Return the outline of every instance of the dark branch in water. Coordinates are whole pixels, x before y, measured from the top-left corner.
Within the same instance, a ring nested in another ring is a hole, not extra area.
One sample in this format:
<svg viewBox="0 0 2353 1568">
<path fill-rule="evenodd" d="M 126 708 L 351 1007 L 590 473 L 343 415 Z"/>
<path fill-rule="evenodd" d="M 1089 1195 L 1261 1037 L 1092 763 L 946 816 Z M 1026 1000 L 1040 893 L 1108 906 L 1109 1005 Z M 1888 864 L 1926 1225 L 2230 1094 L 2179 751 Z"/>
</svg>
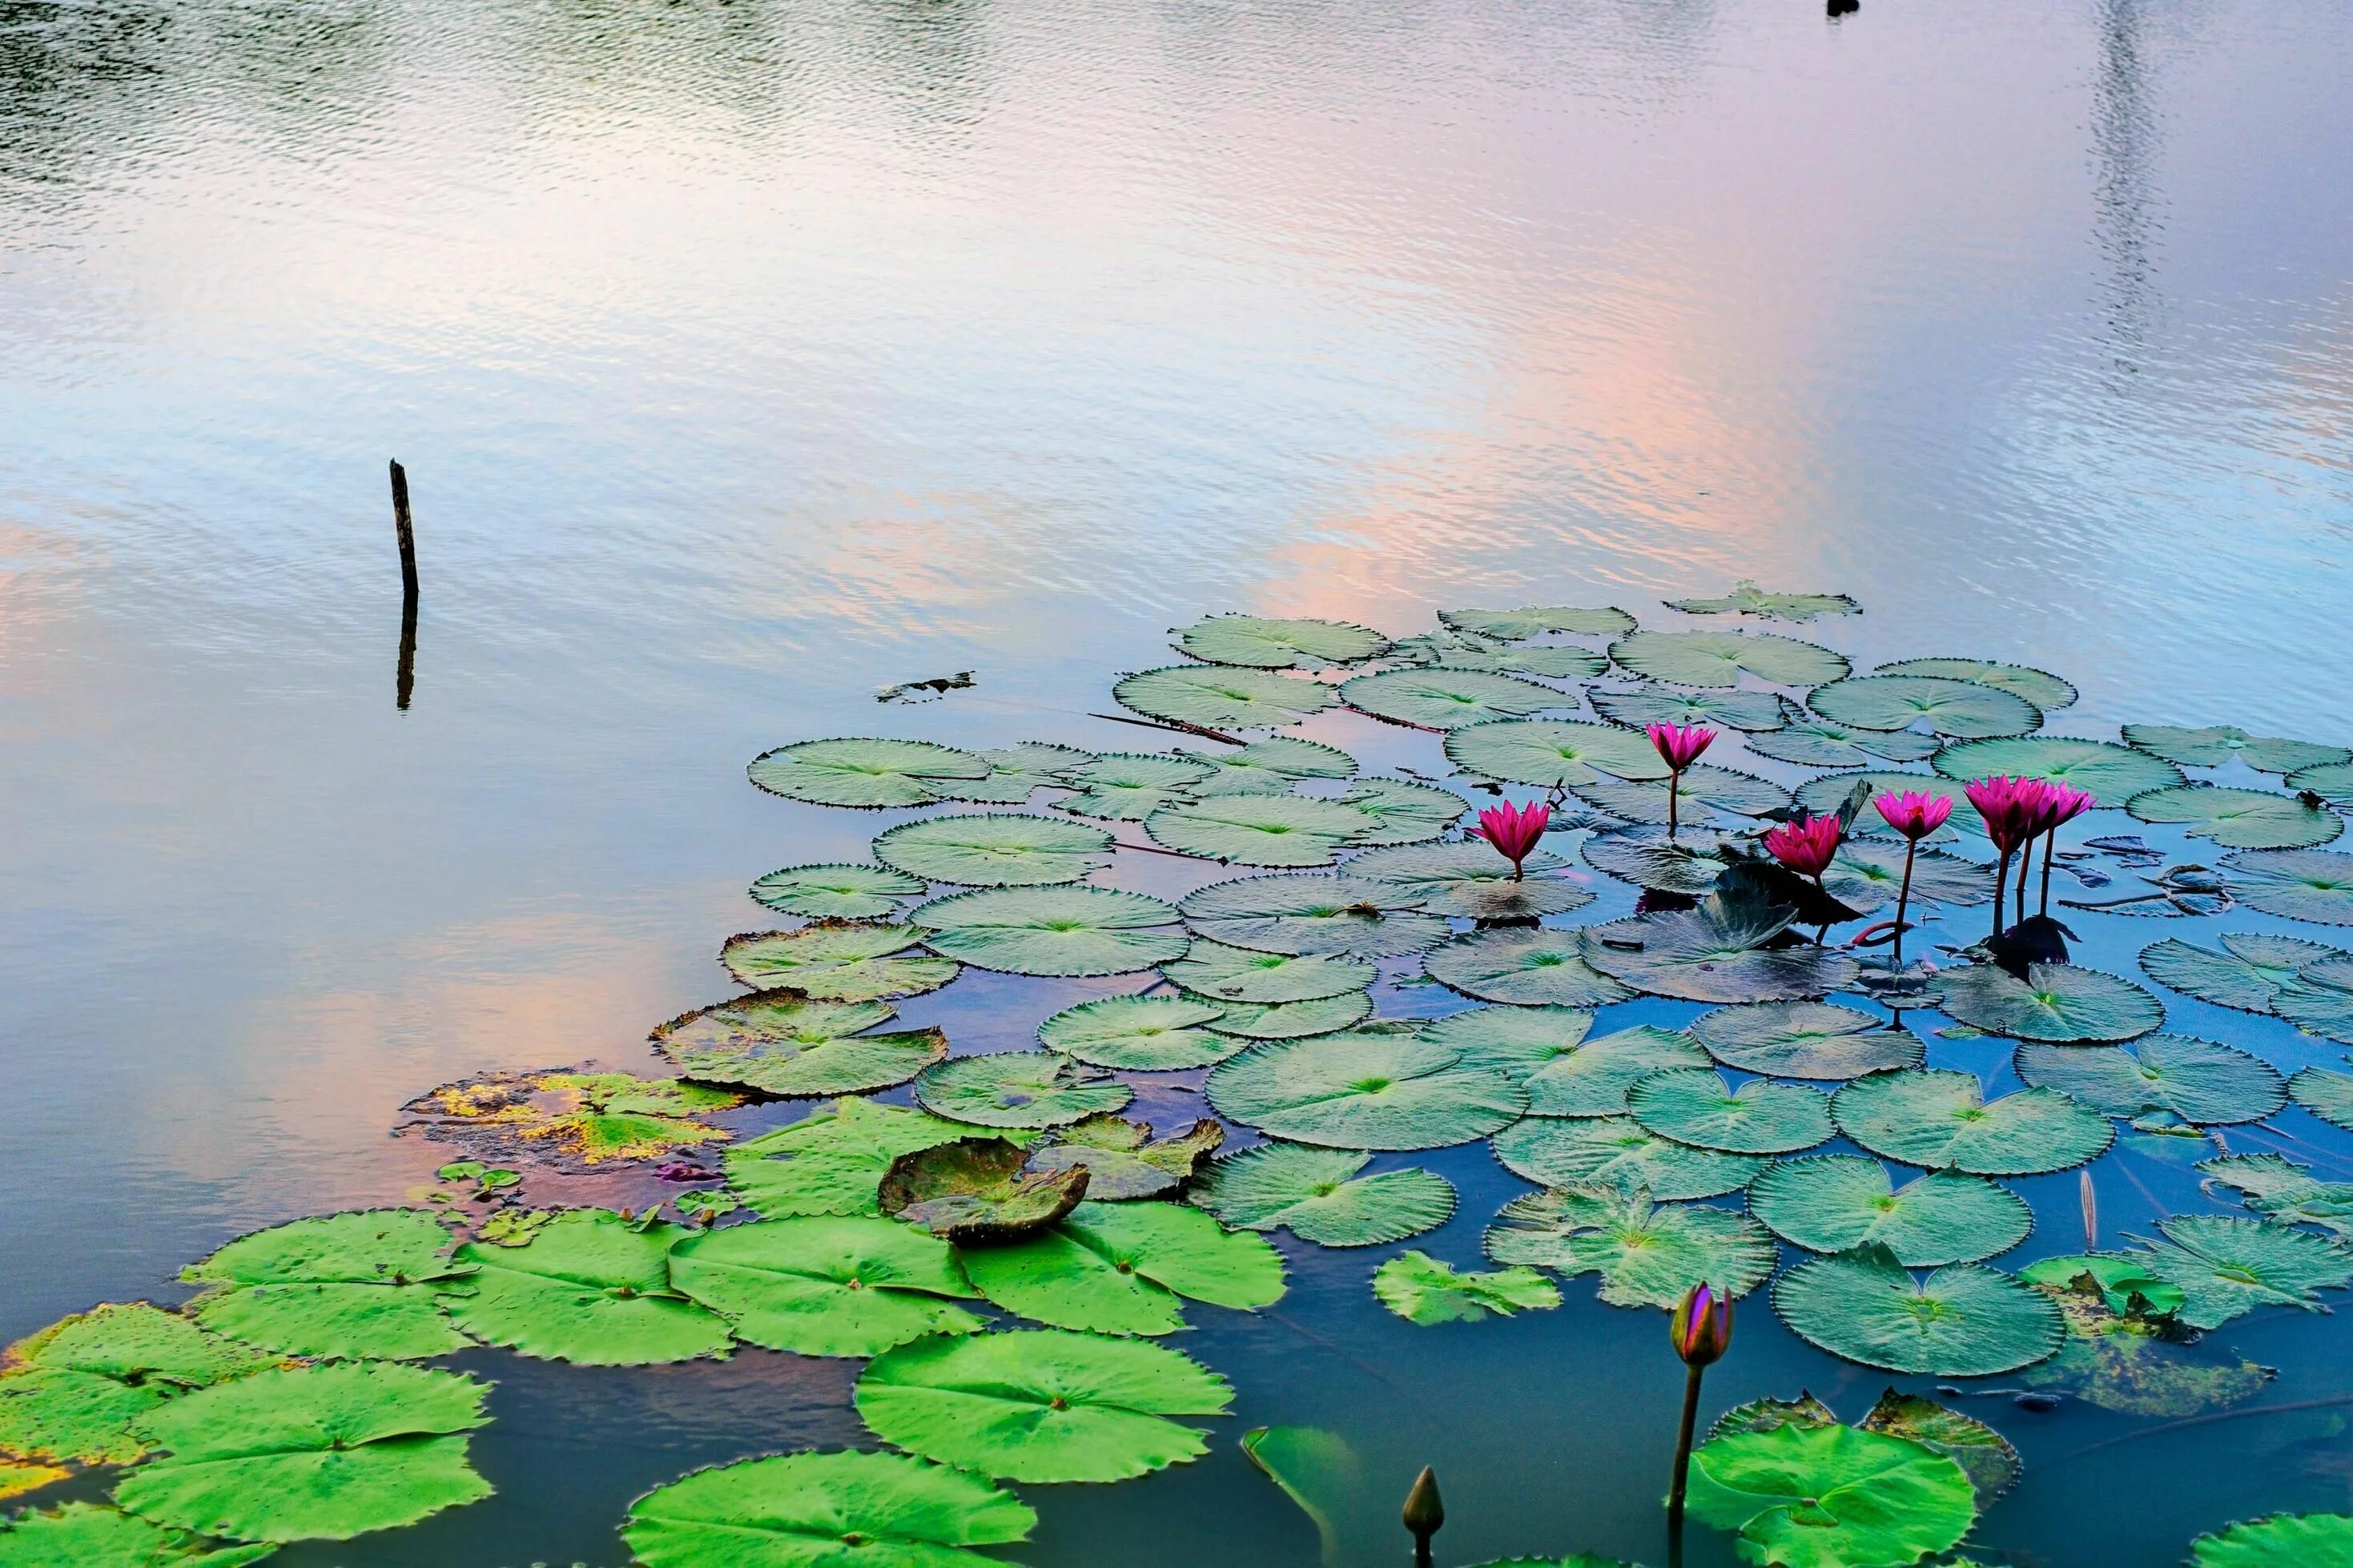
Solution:
<svg viewBox="0 0 2353 1568">
<path fill-rule="evenodd" d="M 1237 746 L 1248 744 L 1239 738 L 1213 729 L 1179 721 L 1166 721 L 1096 712 L 1092 712 L 1087 716 L 1110 721 L 1181 733 L 1197 735 Z"/>
</svg>

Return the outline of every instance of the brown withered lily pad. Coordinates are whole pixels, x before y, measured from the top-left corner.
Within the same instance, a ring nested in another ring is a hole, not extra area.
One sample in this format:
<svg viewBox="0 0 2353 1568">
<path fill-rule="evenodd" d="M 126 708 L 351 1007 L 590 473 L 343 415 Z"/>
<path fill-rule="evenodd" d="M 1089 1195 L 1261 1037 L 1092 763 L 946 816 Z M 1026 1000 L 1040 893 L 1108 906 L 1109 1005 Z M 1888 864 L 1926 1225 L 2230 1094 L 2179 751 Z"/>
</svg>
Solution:
<svg viewBox="0 0 2353 1568">
<path fill-rule="evenodd" d="M 565 1173 L 585 1174 L 619 1163 L 658 1161 L 686 1150 L 730 1140 L 733 1133 L 700 1119 L 744 1103 L 738 1093 L 673 1079 L 554 1069 L 483 1074 L 434 1089 L 406 1104 L 401 1131 L 417 1131 L 428 1139 L 458 1145 L 481 1163 L 512 1165 L 528 1163 Z"/>
<path fill-rule="evenodd" d="M 1096 1114 L 1056 1133 L 1054 1142 L 1032 1151 L 1027 1163 L 1031 1172 L 1060 1172 L 1082 1166 L 1090 1173 L 1086 1195 L 1092 1200 L 1150 1199 L 1171 1192 L 1187 1181 L 1223 1142 L 1226 1130 L 1216 1119 L 1204 1118 L 1170 1138 L 1154 1141 L 1150 1126 L 1109 1114 Z"/>
<path fill-rule="evenodd" d="M 895 1160 L 880 1181 L 878 1194 L 881 1213 L 923 1227 L 938 1237 L 960 1244 L 1007 1240 L 1040 1229 L 1062 1218 L 1087 1195 L 1091 1173 L 1082 1164 L 1054 1172 L 1025 1170 L 1026 1150 L 1001 1138 L 969 1138 L 905 1154 Z"/>
</svg>

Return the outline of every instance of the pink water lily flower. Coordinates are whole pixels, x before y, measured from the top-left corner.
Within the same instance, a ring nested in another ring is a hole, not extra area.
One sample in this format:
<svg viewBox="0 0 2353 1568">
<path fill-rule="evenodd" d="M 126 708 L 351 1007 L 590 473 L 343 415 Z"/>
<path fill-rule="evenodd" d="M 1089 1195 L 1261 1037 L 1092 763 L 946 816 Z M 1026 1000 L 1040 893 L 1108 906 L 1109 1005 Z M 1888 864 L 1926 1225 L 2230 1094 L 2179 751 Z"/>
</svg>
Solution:
<svg viewBox="0 0 2353 1568">
<path fill-rule="evenodd" d="M 1778 826 L 1764 835 L 1764 847 L 1786 868 L 1799 874 L 1820 879 L 1834 858 L 1842 837 L 1838 818 L 1831 816 L 1801 816 L 1797 821 Z"/>
<path fill-rule="evenodd" d="M 1519 808 L 1507 802 L 1480 811 L 1476 832 L 1514 865 L 1514 880 L 1523 879 L 1525 859 L 1537 847 L 1549 823 L 1550 806 L 1535 802 Z"/>
<path fill-rule="evenodd" d="M 1968 783 L 1963 791 L 1983 819 L 1988 836 L 1999 856 L 1993 914 L 1993 936 L 1999 938 L 2007 928 L 2002 919 L 2011 857 L 2038 832 L 2052 786 L 2041 779 L 1995 775 Z M 2022 918 L 2023 893 L 2021 889 L 2020 913 Z"/>
<path fill-rule="evenodd" d="M 1915 842 L 1936 831 L 1948 820 L 1954 805 L 1950 796 L 1907 791 L 1882 793 L 1873 802 L 1882 817 L 1899 834 Z"/>
<path fill-rule="evenodd" d="M 2057 828 L 2092 808 L 2095 803 L 2093 794 L 2053 780 L 2045 784 L 2032 826 L 2034 835 L 2044 838 L 2042 885 L 2040 913 L 2047 915 L 2052 866 Z M 2019 888 L 2019 904 L 2022 915 L 2027 864 L 2021 863 Z M 2030 860 L 2032 853 L 2031 835 L 2027 853 Z"/>
<path fill-rule="evenodd" d="M 1655 750 L 1672 773 L 1679 773 L 1686 769 L 1705 752 L 1716 737 L 1716 732 L 1703 726 L 1678 726 L 1661 722 L 1647 725 L 1646 732 Z"/>
</svg>

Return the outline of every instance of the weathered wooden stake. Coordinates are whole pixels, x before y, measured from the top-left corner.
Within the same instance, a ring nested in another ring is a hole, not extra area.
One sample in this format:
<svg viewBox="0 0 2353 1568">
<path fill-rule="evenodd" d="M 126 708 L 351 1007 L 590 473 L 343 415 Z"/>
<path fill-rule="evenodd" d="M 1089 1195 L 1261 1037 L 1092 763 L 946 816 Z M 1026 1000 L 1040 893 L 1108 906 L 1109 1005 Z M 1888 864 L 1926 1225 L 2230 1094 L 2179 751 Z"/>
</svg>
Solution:
<svg viewBox="0 0 2353 1568">
<path fill-rule="evenodd" d="M 1433 1468 L 1426 1466 L 1416 1479 L 1405 1501 L 1401 1516 L 1406 1528 L 1414 1535 L 1416 1543 L 1415 1559 L 1416 1568 L 1432 1568 L 1430 1539 L 1444 1523 L 1445 1513 Z"/>
<path fill-rule="evenodd" d="M 413 600 L 419 591 L 407 482 L 403 466 L 395 458 L 389 465 L 396 537 L 402 569 L 405 594 Z"/>
<path fill-rule="evenodd" d="M 409 709 L 413 691 L 418 602 L 417 595 L 412 590 L 405 593 L 396 674 L 396 708 L 404 712 Z"/>
</svg>

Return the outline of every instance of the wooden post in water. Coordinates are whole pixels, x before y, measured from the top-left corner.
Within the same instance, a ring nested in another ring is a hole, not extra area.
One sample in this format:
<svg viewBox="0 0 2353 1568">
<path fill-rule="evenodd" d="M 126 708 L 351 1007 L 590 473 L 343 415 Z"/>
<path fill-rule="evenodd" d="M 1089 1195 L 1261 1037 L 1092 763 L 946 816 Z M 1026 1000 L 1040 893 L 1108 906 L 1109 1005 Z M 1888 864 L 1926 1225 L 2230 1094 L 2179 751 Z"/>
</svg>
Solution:
<svg viewBox="0 0 2353 1568">
<path fill-rule="evenodd" d="M 404 712 L 409 708 L 413 691 L 419 591 L 409 495 L 405 470 L 396 458 L 388 463 L 397 544 L 402 571 L 404 593 L 401 631 L 396 669 L 396 707 Z"/>
</svg>

